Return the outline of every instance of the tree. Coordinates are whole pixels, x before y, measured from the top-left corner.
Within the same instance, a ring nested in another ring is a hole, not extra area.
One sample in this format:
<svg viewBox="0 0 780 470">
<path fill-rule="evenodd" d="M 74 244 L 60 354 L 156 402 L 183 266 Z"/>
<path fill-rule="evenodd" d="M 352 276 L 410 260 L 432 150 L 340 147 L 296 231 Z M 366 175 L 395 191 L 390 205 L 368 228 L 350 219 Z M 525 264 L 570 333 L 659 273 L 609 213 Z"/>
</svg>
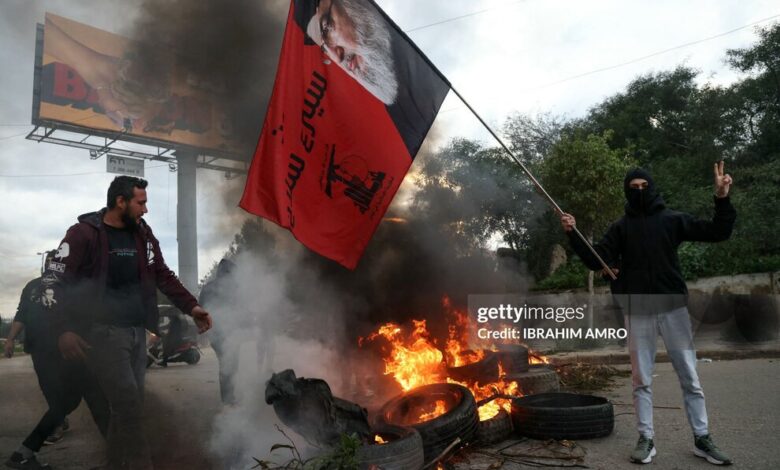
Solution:
<svg viewBox="0 0 780 470">
<path fill-rule="evenodd" d="M 508 141 L 510 150 L 526 165 L 534 167 L 540 163 L 550 152 L 553 147 L 560 140 L 565 124 L 563 117 L 547 114 L 532 116 L 515 113 L 506 120 L 502 130 L 503 135 Z"/>
<path fill-rule="evenodd" d="M 668 207 L 704 218 L 712 217 L 713 191 L 711 169 L 714 162 L 723 159 L 735 182 L 730 196 L 738 212 L 734 233 L 729 241 L 716 245 L 683 245 L 679 255 L 687 276 L 715 275 L 780 269 L 780 237 L 775 236 L 780 218 L 780 167 L 780 24 L 757 30 L 758 42 L 746 48 L 727 51 L 727 63 L 745 75 L 728 88 L 700 82 L 699 71 L 683 66 L 667 71 L 639 76 L 624 89 L 592 108 L 586 117 L 564 123 L 558 131 L 562 141 L 572 142 L 584 135 L 611 133 L 607 143 L 611 150 L 629 153 L 637 163 L 652 173 Z M 545 271 L 532 265 L 545 260 L 545 251 L 553 237 L 551 218 L 536 226 L 529 238 L 533 253 L 529 260 L 531 271 L 538 275 Z M 565 208 L 578 216 L 578 225 L 583 226 L 582 216 L 575 209 Z M 547 179 L 544 185 L 555 185 L 556 181 Z"/>
<path fill-rule="evenodd" d="M 738 217 L 734 234 L 719 255 L 723 259 L 752 260 L 749 266 L 729 265 L 722 267 L 731 271 L 760 270 L 771 270 L 780 268 L 780 240 L 777 236 L 777 222 L 780 218 L 780 207 L 777 203 L 780 198 L 780 22 L 757 31 L 760 40 L 750 48 L 727 50 L 727 61 L 734 68 L 749 75 L 729 88 L 734 105 L 732 113 L 735 127 L 739 129 L 743 138 L 740 150 L 734 157 L 733 173 L 735 177 L 735 186 L 732 198 L 738 210 Z"/>
<path fill-rule="evenodd" d="M 594 235 L 603 233 L 611 222 L 617 219 L 623 211 L 623 179 L 627 170 L 634 163 L 625 150 L 611 149 L 609 145 L 610 132 L 606 132 L 602 135 L 590 134 L 586 136 L 565 137 L 554 146 L 550 155 L 541 165 L 541 176 L 543 185 L 564 211 L 571 213 L 577 218 L 577 226 L 589 241 L 593 241 Z M 589 289 L 592 293 L 593 277 L 591 272 L 588 278 Z"/>
<path fill-rule="evenodd" d="M 758 30 L 759 42 L 750 48 L 727 50 L 727 61 L 733 68 L 750 75 L 731 87 L 731 91 L 739 98 L 737 101 L 739 105 L 737 117 L 746 142 L 743 155 L 739 158 L 747 163 L 766 163 L 777 158 L 780 154 L 780 22 L 768 28 Z"/>
<path fill-rule="evenodd" d="M 709 210 L 711 205 L 706 195 L 711 192 L 710 170 L 714 161 L 733 157 L 741 141 L 741 133 L 732 116 L 733 96 L 721 87 L 697 84 L 698 71 L 681 66 L 671 71 L 642 75 L 630 83 L 625 91 L 614 95 L 592 109 L 588 116 L 579 124 L 590 133 L 602 133 L 609 129 L 614 133 L 610 144 L 611 148 L 627 148 L 640 165 L 652 172 L 668 204 L 684 211 L 702 214 Z"/>
<path fill-rule="evenodd" d="M 516 164 L 507 159 L 502 150 L 494 147 L 486 147 L 474 141 L 463 139 L 456 139 L 423 164 L 418 185 L 419 189 L 414 198 L 414 210 L 425 214 L 430 223 L 449 226 L 449 230 L 462 233 L 471 248 L 485 247 L 489 240 L 497 235 L 514 251 L 520 251 L 526 244 L 526 222 L 534 215 L 535 207 L 531 200 L 535 198 L 527 178 Z"/>
<path fill-rule="evenodd" d="M 545 207 L 530 180 L 516 163 L 509 159 L 504 150 L 496 146 L 486 146 L 475 141 L 464 139 L 454 139 L 450 144 L 423 162 L 418 186 L 419 190 L 414 199 L 415 210 L 425 212 L 430 223 L 448 224 L 451 231 L 460 232 L 465 235 L 470 247 L 484 247 L 488 241 L 497 236 L 517 255 L 527 249 L 529 237 L 529 225 Z M 508 118 L 503 128 L 503 135 L 513 153 L 532 171 L 559 139 L 563 123 L 561 118 L 547 114 L 536 116 L 516 114 Z"/>
</svg>

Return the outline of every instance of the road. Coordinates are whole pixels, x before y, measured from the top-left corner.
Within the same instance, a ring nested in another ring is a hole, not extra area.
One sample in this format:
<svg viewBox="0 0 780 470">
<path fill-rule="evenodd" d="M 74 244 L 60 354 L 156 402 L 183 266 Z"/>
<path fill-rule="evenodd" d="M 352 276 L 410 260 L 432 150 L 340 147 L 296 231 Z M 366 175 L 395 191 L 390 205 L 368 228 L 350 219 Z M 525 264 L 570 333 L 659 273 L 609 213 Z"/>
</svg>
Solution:
<svg viewBox="0 0 780 470">
<path fill-rule="evenodd" d="M 265 457 L 271 444 L 284 441 L 284 437 L 274 428 L 277 421 L 272 410 L 262 402 L 262 386 L 256 376 L 244 382 L 249 404 L 243 407 L 223 408 L 218 400 L 217 365 L 213 352 L 207 349 L 201 362 L 194 366 L 174 364 L 166 369 L 153 368 L 147 376 L 145 424 L 157 469 L 219 469 L 231 467 L 230 461 L 240 461 L 233 468 L 251 468 L 251 456 Z M 733 457 L 735 469 L 780 469 L 780 359 L 751 359 L 700 363 L 699 370 L 706 395 L 712 433 L 718 444 Z M 5 460 L 24 438 L 44 411 L 45 404 L 38 388 L 29 357 L 22 355 L 9 360 L 0 360 L 0 380 L 2 395 L 0 406 L 0 458 Z M 600 393 L 615 402 L 616 424 L 614 433 L 610 437 L 579 443 L 587 449 L 586 466 L 596 469 L 638 468 L 627 462 L 627 457 L 636 440 L 632 410 L 631 403 L 630 378 L 620 378 L 613 390 Z M 71 418 L 71 429 L 61 443 L 43 448 L 40 459 L 59 469 L 85 469 L 100 463 L 104 450 L 102 441 L 83 403 Z M 703 469 L 712 467 L 692 455 L 692 438 L 683 410 L 662 408 L 655 411 L 657 456 L 650 469 Z M 655 404 L 664 407 L 680 407 L 682 402 L 679 386 L 670 364 L 657 364 L 654 388 Z M 503 469 L 528 468 L 506 464 Z"/>
</svg>

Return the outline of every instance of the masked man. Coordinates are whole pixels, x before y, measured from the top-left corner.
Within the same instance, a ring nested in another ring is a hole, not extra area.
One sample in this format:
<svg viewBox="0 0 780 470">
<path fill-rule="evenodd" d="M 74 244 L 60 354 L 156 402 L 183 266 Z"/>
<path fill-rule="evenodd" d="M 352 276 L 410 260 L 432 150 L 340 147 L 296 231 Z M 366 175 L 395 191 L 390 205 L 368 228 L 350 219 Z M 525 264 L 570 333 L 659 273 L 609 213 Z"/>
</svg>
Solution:
<svg viewBox="0 0 780 470">
<path fill-rule="evenodd" d="M 731 234 L 737 214 L 727 195 L 733 178 L 724 172 L 724 163 L 715 163 L 715 210 L 713 220 L 698 220 L 691 215 L 667 209 L 648 171 L 633 168 L 624 179 L 624 190 L 627 201 L 624 216 L 612 224 L 601 241 L 593 247 L 610 266 L 620 265 L 618 279 L 611 287 L 624 313 L 629 336 L 629 345 L 632 370 L 633 396 L 639 434 L 639 440 L 631 456 L 632 462 L 646 464 L 657 454 L 654 441 L 652 392 L 651 388 L 656 350 L 656 336 L 660 333 L 683 390 L 685 409 L 694 434 L 694 454 L 714 464 L 726 465 L 731 463 L 729 458 L 715 446 L 709 434 L 704 395 L 696 370 L 696 355 L 693 345 L 692 330 L 687 308 L 687 288 L 681 272 L 677 252 L 679 245 L 685 241 L 717 242 L 727 240 Z M 573 248 L 589 269 L 600 270 L 602 266 L 573 230 L 576 222 L 572 215 L 564 213 L 560 219 Z"/>
</svg>

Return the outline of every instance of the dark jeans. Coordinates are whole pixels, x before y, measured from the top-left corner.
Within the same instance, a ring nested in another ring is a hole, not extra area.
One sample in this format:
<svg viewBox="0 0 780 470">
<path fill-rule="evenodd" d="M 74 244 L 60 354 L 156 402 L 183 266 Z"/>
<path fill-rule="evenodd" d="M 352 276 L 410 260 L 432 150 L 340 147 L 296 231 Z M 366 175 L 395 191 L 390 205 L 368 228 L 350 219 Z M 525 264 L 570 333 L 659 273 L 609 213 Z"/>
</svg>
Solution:
<svg viewBox="0 0 780 470">
<path fill-rule="evenodd" d="M 111 408 L 111 423 L 108 433 L 108 467 L 114 469 L 143 470 L 152 469 L 149 447 L 142 426 L 142 415 L 145 373 L 147 356 L 145 331 L 143 327 L 120 327 L 104 325 L 93 325 L 89 341 L 92 347 L 89 351 L 89 364 L 106 395 Z"/>
<path fill-rule="evenodd" d="M 108 403 L 96 380 L 84 363 L 64 360 L 57 350 L 49 351 L 32 351 L 31 356 L 40 387 L 48 405 L 48 409 L 32 432 L 24 441 L 22 445 L 35 452 L 39 451 L 44 441 L 63 421 L 65 417 L 77 408 L 83 397 L 87 404 L 94 420 L 103 436 L 107 435 L 109 424 L 109 408 Z"/>
</svg>

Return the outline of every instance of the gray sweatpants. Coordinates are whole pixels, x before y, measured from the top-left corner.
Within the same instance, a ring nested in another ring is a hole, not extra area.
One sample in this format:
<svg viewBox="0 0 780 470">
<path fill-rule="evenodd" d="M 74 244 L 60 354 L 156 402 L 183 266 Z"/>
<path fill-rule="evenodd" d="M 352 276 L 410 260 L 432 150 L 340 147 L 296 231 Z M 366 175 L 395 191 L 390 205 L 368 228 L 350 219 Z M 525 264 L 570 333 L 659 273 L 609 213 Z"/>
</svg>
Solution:
<svg viewBox="0 0 780 470">
<path fill-rule="evenodd" d="M 691 324 L 687 308 L 682 307 L 665 313 L 649 315 L 626 315 L 625 320 L 629 336 L 629 348 L 632 368 L 633 398 L 637 421 L 637 427 L 640 434 L 650 438 L 654 437 L 653 420 L 652 378 L 655 367 L 656 342 L 659 332 L 663 339 L 670 359 L 677 374 L 682 390 L 687 417 L 695 436 L 708 435 L 708 423 L 704 395 L 696 369 L 696 355 L 693 343 Z"/>
</svg>

